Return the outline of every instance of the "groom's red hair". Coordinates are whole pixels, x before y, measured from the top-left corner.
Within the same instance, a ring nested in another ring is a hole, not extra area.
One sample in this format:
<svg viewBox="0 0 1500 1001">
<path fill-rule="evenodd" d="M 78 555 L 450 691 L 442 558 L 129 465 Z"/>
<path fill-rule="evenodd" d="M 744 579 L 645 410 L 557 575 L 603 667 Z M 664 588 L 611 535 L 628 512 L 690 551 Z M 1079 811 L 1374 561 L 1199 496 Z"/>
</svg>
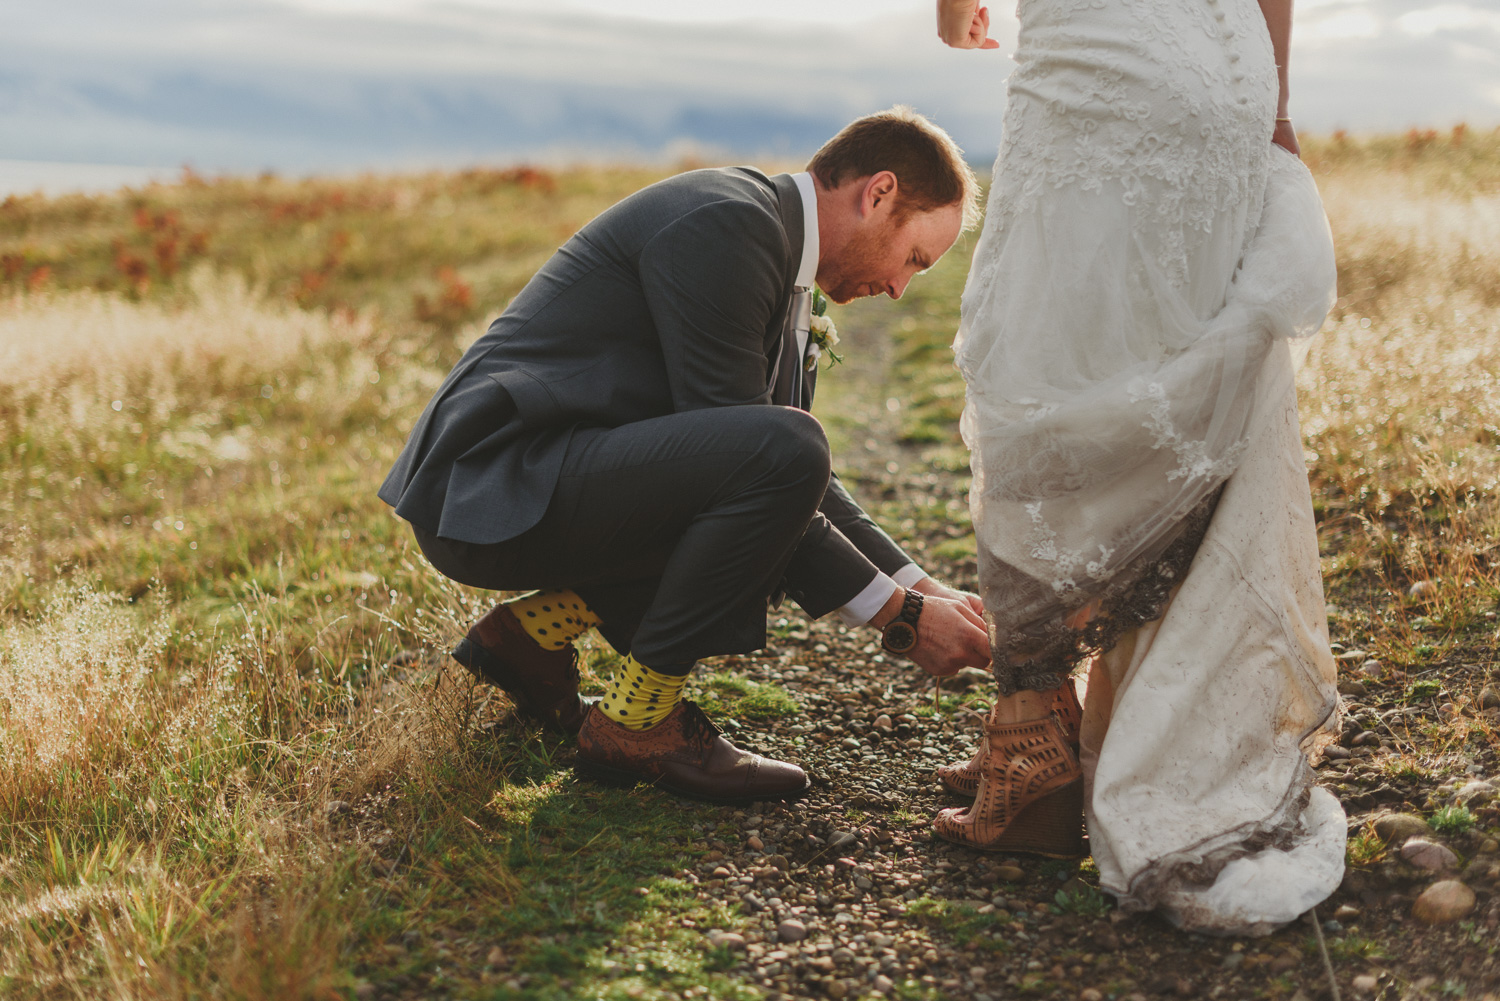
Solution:
<svg viewBox="0 0 1500 1001">
<path fill-rule="evenodd" d="M 825 187 L 834 188 L 848 180 L 866 177 L 887 169 L 896 175 L 899 194 L 895 208 L 895 218 L 898 222 L 914 211 L 929 211 L 961 203 L 965 230 L 978 221 L 978 184 L 959 147 L 946 132 L 909 107 L 898 105 L 888 110 L 861 117 L 845 127 L 815 154 L 806 167 Z"/>
</svg>

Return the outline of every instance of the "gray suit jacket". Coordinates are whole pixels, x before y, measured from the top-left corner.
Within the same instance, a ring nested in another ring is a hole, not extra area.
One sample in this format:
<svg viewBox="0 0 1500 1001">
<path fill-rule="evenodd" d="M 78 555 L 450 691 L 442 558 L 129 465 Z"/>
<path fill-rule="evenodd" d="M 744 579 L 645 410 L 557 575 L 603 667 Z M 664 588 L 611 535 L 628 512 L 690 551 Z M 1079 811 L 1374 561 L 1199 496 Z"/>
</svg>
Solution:
<svg viewBox="0 0 1500 1001">
<path fill-rule="evenodd" d="M 802 245 L 804 220 L 801 199 L 790 175 L 770 177 L 748 167 L 692 171 L 649 186 L 616 204 L 581 229 L 546 263 L 456 365 L 424 411 L 378 494 L 404 518 L 433 535 L 480 544 L 503 542 L 535 525 L 547 508 L 573 432 L 580 426 L 611 427 L 697 408 L 769 403 L 768 381 L 782 336 Z M 875 567 L 891 573 L 911 560 L 852 500 L 835 478 L 788 571 L 788 592 L 815 616 L 846 602 L 875 576 Z"/>
</svg>

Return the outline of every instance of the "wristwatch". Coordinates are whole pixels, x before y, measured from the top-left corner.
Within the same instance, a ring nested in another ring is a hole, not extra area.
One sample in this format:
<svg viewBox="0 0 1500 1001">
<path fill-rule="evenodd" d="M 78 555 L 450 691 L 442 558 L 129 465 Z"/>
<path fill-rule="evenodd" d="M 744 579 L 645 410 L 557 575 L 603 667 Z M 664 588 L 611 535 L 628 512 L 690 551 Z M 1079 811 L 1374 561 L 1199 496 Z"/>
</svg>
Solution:
<svg viewBox="0 0 1500 1001">
<path fill-rule="evenodd" d="M 918 642 L 918 621 L 924 601 L 924 594 L 908 587 L 901 609 L 896 616 L 882 630 L 882 646 L 888 652 L 905 655 L 914 649 Z"/>
</svg>

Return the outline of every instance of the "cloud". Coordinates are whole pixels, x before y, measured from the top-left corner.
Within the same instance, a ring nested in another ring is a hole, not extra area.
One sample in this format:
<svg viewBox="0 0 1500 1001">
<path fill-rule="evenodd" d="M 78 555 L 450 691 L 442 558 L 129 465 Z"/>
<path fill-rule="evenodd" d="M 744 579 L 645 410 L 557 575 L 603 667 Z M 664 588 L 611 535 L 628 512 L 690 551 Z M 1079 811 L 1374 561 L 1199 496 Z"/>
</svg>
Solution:
<svg viewBox="0 0 1500 1001">
<path fill-rule="evenodd" d="M 0 129 L 10 158 L 172 166 L 188 162 L 207 170 L 359 168 L 526 158 L 656 157 L 690 144 L 748 158 L 805 154 L 852 116 L 899 102 L 912 104 L 947 127 L 978 161 L 987 161 L 999 142 L 1008 60 L 998 53 L 954 52 L 935 42 L 929 9 L 840 22 L 667 22 L 595 12 L 444 0 L 134 0 L 71 0 L 56 4 L 0 0 Z M 1451 3 L 1415 12 L 1405 0 L 1303 0 L 1294 45 L 1294 113 L 1301 127 L 1368 129 L 1500 121 L 1497 15 L 1473 4 Z M 1003 53 L 1014 47 L 1016 22 L 994 8 Z"/>
</svg>

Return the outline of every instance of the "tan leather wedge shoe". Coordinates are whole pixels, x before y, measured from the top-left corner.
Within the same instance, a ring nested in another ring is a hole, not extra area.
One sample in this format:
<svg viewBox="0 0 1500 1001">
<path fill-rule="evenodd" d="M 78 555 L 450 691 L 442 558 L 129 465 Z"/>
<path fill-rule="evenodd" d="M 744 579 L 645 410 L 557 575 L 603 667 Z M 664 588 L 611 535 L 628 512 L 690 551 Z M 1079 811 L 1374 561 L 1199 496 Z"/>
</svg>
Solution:
<svg viewBox="0 0 1500 1001">
<path fill-rule="evenodd" d="M 939 766 L 936 771 L 939 781 L 950 792 L 966 798 L 973 798 L 977 793 L 984 761 L 988 751 L 988 741 L 982 741 L 970 761 Z M 1082 715 L 1082 708 L 1073 679 L 1068 679 L 1056 693 L 1050 710 L 1061 722 L 1066 739 L 1077 753 Z"/>
<path fill-rule="evenodd" d="M 987 851 L 1022 853 L 1055 858 L 1076 858 L 1087 854 L 1083 837 L 1083 783 L 1081 767 L 1060 722 L 1052 714 L 1042 719 L 1010 724 L 987 724 L 984 731 L 987 750 L 974 803 L 970 807 L 941 810 L 934 823 L 934 832 L 945 840 Z"/>
</svg>

